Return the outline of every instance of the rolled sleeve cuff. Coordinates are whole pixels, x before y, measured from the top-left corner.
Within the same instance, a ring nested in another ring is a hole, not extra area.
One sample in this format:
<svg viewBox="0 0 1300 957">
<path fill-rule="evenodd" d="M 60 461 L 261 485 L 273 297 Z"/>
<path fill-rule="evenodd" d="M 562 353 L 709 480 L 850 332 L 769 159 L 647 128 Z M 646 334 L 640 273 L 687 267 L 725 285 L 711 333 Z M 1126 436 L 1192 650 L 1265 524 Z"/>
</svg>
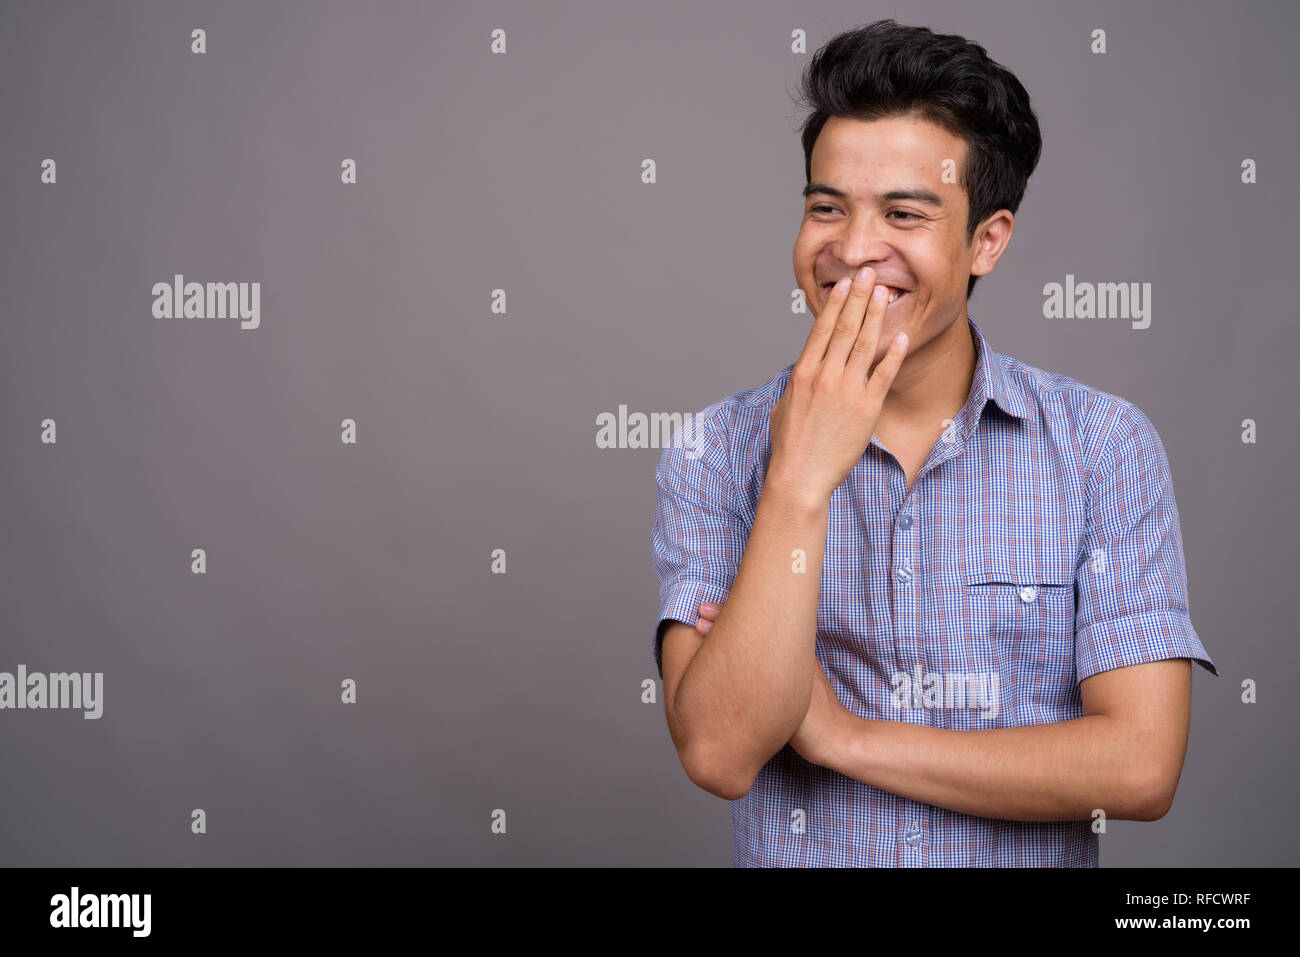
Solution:
<svg viewBox="0 0 1300 957">
<path fill-rule="evenodd" d="M 1217 677 L 1219 672 L 1195 632 L 1187 612 L 1174 609 L 1164 609 L 1133 614 L 1094 623 L 1076 633 L 1076 672 L 1079 683 L 1097 673 L 1138 664 L 1176 658 L 1188 658 L 1197 662 Z"/>
<path fill-rule="evenodd" d="M 699 617 L 699 609 L 702 604 L 708 602 L 721 604 L 726 600 L 727 591 L 717 584 L 693 581 L 681 581 L 674 585 L 663 603 L 653 642 L 653 653 L 661 680 L 663 676 L 662 661 L 662 641 L 666 620 L 676 620 L 693 626 Z"/>
</svg>

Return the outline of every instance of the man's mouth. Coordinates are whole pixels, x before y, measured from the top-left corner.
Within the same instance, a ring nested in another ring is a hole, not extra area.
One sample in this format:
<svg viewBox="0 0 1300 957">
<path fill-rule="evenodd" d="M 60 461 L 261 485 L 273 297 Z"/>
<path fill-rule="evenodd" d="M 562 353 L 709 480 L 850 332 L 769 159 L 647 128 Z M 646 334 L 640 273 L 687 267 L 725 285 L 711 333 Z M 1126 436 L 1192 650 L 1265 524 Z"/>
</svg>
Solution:
<svg viewBox="0 0 1300 957">
<path fill-rule="evenodd" d="M 887 286 L 888 292 L 888 303 L 890 308 L 897 302 L 903 299 L 910 291 Z M 835 283 L 826 283 L 822 285 L 823 296 L 823 300 L 828 298 Z"/>
</svg>

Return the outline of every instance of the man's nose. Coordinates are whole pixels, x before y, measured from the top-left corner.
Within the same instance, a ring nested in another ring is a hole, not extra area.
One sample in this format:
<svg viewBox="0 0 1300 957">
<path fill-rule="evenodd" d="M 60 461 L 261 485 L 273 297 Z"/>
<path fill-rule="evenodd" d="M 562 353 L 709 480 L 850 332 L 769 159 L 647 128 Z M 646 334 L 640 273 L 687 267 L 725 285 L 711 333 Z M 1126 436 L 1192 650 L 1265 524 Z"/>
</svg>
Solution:
<svg viewBox="0 0 1300 957">
<path fill-rule="evenodd" d="M 873 215 L 861 215 L 846 221 L 842 233 L 837 241 L 838 255 L 846 270 L 855 271 L 865 265 L 874 267 L 889 256 L 890 248 L 886 238 L 887 225 L 880 216 Z"/>
</svg>

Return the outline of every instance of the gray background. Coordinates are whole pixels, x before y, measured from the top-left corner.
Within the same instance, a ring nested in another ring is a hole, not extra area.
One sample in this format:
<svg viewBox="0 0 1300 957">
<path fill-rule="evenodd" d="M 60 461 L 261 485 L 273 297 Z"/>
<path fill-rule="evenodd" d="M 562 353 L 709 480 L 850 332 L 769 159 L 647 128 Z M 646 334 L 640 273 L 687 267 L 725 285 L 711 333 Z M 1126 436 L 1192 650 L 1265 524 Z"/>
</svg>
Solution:
<svg viewBox="0 0 1300 957">
<path fill-rule="evenodd" d="M 0 711 L 0 863 L 48 865 L 730 865 L 730 806 L 687 780 L 668 737 L 662 703 L 641 703 L 659 602 L 650 541 L 657 449 L 597 449 L 594 417 L 604 410 L 691 412 L 764 381 L 799 355 L 809 319 L 789 312 L 803 170 L 793 91 L 811 52 L 840 30 L 886 16 L 977 40 L 1026 84 L 1046 143 L 1007 253 L 969 305 L 995 349 L 1132 400 L 1155 422 L 1169 455 L 1182 522 L 1193 622 L 1224 678 L 1195 669 L 1191 743 L 1174 809 L 1159 823 L 1110 822 L 1102 864 L 1297 864 L 1295 548 L 1296 166 L 1296 9 L 1292 4 L 782 3 L 5 3 L 0 13 L 0 208 L 4 209 L 0 510 L 0 670 L 104 671 L 104 718 L 63 711 Z M 262 325 L 153 319 L 151 287 L 178 272 L 195 281 L 262 281 Z M 1153 324 L 1042 319 L 1043 284 L 1076 280 L 1152 282 Z M 1239 703 L 1242 678 L 1260 681 L 1259 704 Z M 358 160 L 359 185 L 339 184 L 343 158 Z M 342 418 L 359 421 L 358 445 L 339 443 Z M 1242 158 L 1259 162 L 1259 184 L 1240 184 Z M 489 574 L 490 551 L 507 549 L 508 574 Z M 193 547 L 208 549 L 208 574 L 190 574 Z M 208 834 L 190 834 L 190 809 L 207 810 Z M 58 445 L 38 441 L 43 418 L 58 420 Z M 358 680 L 358 704 L 339 703 L 343 678 Z M 208 53 L 189 53 L 192 28 L 207 29 Z M 507 289 L 508 315 L 489 312 L 493 288 Z M 489 53 L 490 30 L 507 30 L 508 53 Z M 1093 27 L 1109 34 L 1105 56 L 1088 52 Z M 492 809 L 508 811 L 508 834 L 489 832 Z M 642 158 L 657 160 L 658 184 L 640 183 Z M 58 161 L 58 185 L 39 182 L 44 158 Z M 809 54 L 789 52 L 794 28 L 807 30 Z M 1258 445 L 1240 442 L 1245 417 L 1259 422 Z"/>
</svg>

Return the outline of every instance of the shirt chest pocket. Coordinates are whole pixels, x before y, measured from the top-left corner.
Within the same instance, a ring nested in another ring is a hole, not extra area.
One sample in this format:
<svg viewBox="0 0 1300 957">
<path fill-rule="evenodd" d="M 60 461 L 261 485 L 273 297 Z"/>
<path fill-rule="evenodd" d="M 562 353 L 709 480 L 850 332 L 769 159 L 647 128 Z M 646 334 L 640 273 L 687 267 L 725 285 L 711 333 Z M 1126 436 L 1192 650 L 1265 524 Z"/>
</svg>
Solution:
<svg viewBox="0 0 1300 957">
<path fill-rule="evenodd" d="M 1075 593 L 1073 564 L 1068 558 L 1029 562 L 985 554 L 967 557 L 962 570 L 971 637 L 997 655 L 999 672 L 1012 682 L 1012 697 L 1023 699 L 1058 700 L 1073 693 L 1075 668 L 1074 649 Z"/>
</svg>

